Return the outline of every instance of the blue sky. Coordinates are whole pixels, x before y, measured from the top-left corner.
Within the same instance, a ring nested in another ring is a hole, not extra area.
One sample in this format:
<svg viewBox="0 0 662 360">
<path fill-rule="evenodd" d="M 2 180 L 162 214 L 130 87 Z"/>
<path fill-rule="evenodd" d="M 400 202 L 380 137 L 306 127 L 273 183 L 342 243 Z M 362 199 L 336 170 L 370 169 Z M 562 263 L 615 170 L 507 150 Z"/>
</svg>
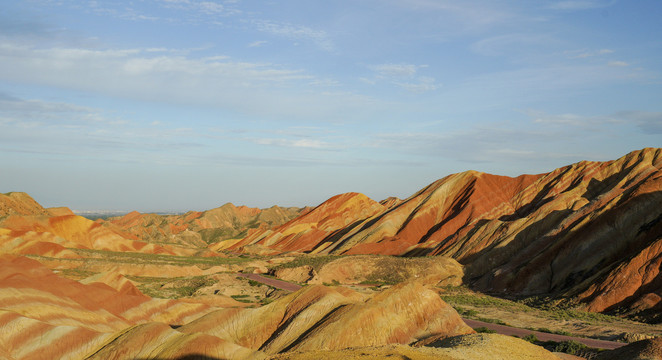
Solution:
<svg viewBox="0 0 662 360">
<path fill-rule="evenodd" d="M 29 0 L 4 3 L 0 21 L 0 192 L 25 191 L 46 206 L 67 206 L 79 210 L 106 209 L 145 211 L 207 209 L 229 202 L 259 207 L 315 205 L 336 194 L 355 190 L 378 200 L 391 196 L 407 197 L 430 182 L 452 173 L 471 169 L 508 176 L 545 172 L 581 160 L 609 160 L 643 147 L 662 147 L 662 2 L 655 0 L 486 1 L 404 0 L 301 1 L 181 0 L 103 1 Z"/>
</svg>

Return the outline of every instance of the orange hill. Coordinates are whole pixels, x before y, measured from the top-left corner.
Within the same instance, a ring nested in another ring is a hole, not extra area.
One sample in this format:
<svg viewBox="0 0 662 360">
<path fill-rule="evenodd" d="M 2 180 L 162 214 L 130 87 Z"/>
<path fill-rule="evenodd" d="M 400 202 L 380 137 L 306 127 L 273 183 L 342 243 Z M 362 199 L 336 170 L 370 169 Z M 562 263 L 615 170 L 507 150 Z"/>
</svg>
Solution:
<svg viewBox="0 0 662 360">
<path fill-rule="evenodd" d="M 280 225 L 301 214 L 302 208 L 284 208 L 276 206 L 265 209 L 250 208 L 245 206 L 237 206 L 229 203 L 217 208 L 202 212 L 192 211 L 182 215 L 176 215 L 164 216 L 156 214 L 143 214 L 134 211 L 122 217 L 111 218 L 106 221 L 99 220 L 99 223 L 120 234 L 151 243 L 168 244 L 190 247 L 206 248 L 210 243 L 228 239 L 235 239 L 244 237 L 249 229 L 264 228 L 269 228 Z"/>
<path fill-rule="evenodd" d="M 442 300 L 437 293 L 418 283 L 402 284 L 373 297 L 367 297 L 346 288 L 330 288 L 319 285 L 307 287 L 260 308 L 213 308 L 206 305 L 173 300 L 152 299 L 142 294 L 116 274 L 106 274 L 86 280 L 86 284 L 62 278 L 34 260 L 5 255 L 0 258 L 0 356 L 9 359 L 57 359 L 61 358 L 86 359 L 125 359 L 148 358 L 171 359 L 196 356 L 208 358 L 237 359 L 256 359 L 290 350 L 337 350 L 351 347 L 414 343 L 423 340 L 431 341 L 456 335 L 473 333 L 454 310 Z M 99 281 L 109 282 L 113 287 Z"/>
<path fill-rule="evenodd" d="M 251 252 L 256 246 L 263 252 L 299 251 L 326 254 L 383 254 L 413 256 L 440 255 L 452 257 L 467 267 L 465 279 L 485 291 L 527 295 L 544 294 L 578 296 L 593 311 L 603 311 L 625 306 L 643 310 L 662 307 L 662 277 L 659 273 L 662 252 L 662 149 L 649 148 L 633 152 L 617 160 L 604 162 L 584 161 L 540 175 L 524 175 L 514 178 L 471 171 L 448 176 L 431 184 L 402 202 L 386 207 L 360 194 L 344 194 L 330 199 L 310 212 L 275 229 L 255 232 L 238 242 L 220 242 L 216 248 Z"/>
<path fill-rule="evenodd" d="M 80 216 L 74 215 L 70 210 L 65 208 L 45 209 L 27 194 L 23 193 L 0 194 L 0 204 L 2 204 L 2 216 L 0 216 L 0 249 L 1 253 L 24 254 L 29 254 L 65 258 L 78 258 L 76 254 L 68 249 L 85 249 L 138 252 L 159 254 L 184 255 L 202 254 L 208 256 L 216 255 L 208 250 L 190 249 L 168 245 L 151 244 L 111 230 L 95 222 Z"/>
</svg>

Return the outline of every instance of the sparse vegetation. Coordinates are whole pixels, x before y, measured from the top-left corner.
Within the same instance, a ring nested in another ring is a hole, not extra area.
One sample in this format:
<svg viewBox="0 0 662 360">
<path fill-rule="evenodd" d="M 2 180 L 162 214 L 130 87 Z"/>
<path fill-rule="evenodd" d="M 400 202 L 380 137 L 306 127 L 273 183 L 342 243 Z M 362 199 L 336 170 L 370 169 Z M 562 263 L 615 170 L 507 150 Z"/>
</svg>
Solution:
<svg viewBox="0 0 662 360">
<path fill-rule="evenodd" d="M 471 294 L 455 294 L 451 295 L 443 294 L 441 296 L 444 301 L 455 307 L 458 305 L 469 305 L 479 307 L 498 307 L 502 309 L 508 309 L 526 312 L 533 310 L 531 308 L 523 304 L 516 302 L 486 295 L 481 295 L 473 293 Z"/>
<path fill-rule="evenodd" d="M 60 269 L 56 271 L 58 274 L 64 277 L 74 280 L 81 280 L 86 278 L 97 274 L 96 272 L 88 271 L 77 268 L 72 268 L 74 269 Z"/>
<path fill-rule="evenodd" d="M 496 331 L 494 330 L 489 329 L 486 327 L 478 327 L 473 329 L 478 333 L 496 333 Z"/>
<path fill-rule="evenodd" d="M 141 253 L 133 252 L 119 252 L 84 249 L 71 249 L 85 258 L 99 259 L 114 263 L 143 264 L 147 263 L 151 264 L 170 265 L 180 266 L 191 265 L 195 265 L 201 268 L 206 268 L 217 265 L 237 264 L 253 260 L 252 258 L 244 257 L 209 257 L 181 256 L 158 254 Z"/>
<path fill-rule="evenodd" d="M 579 354 L 579 352 L 588 348 L 587 346 L 579 342 L 572 340 L 568 340 L 570 341 L 565 341 L 557 343 L 553 346 L 552 351 L 555 352 L 560 352 L 575 355 Z"/>
<path fill-rule="evenodd" d="M 304 256 L 299 256 L 290 262 L 279 265 L 275 267 L 275 270 L 287 268 L 294 268 L 307 265 L 311 266 L 315 271 L 319 271 L 322 266 L 334 260 L 341 258 L 341 256 L 337 255 L 318 256 L 316 255 L 302 255 Z"/>
<path fill-rule="evenodd" d="M 532 328 L 529 330 L 533 330 L 535 331 L 548 333 L 553 334 L 563 335 L 568 336 L 574 336 L 571 333 L 563 330 L 551 330 L 547 328 L 538 328 L 536 329 Z"/>
<path fill-rule="evenodd" d="M 460 307 L 456 306 L 455 309 L 458 313 L 460 315 L 464 317 L 470 318 L 474 318 L 478 316 L 478 311 L 477 311 L 473 309 L 467 309 Z"/>
<path fill-rule="evenodd" d="M 529 334 L 524 337 L 523 340 L 527 341 L 533 344 L 535 344 L 539 342 L 539 341 L 535 334 Z"/>
<path fill-rule="evenodd" d="M 245 303 L 252 303 L 254 302 L 249 299 L 250 295 L 244 294 L 240 295 L 231 295 L 231 299 L 232 298 L 237 301 Z"/>
<path fill-rule="evenodd" d="M 478 317 L 477 320 L 488 323 L 492 323 L 495 324 L 508 326 L 508 324 L 507 323 L 503 321 L 498 319 L 486 318 L 482 317 Z"/>
<path fill-rule="evenodd" d="M 597 313 L 578 310 L 565 309 L 561 310 L 560 309 L 556 310 L 549 310 L 545 311 L 550 315 L 550 318 L 557 320 L 579 320 L 593 322 L 591 321 L 610 322 L 623 321 L 620 318 L 613 316 Z"/>
<path fill-rule="evenodd" d="M 125 275 L 126 278 L 138 284 L 137 287 L 143 293 L 151 297 L 158 298 L 166 298 L 174 299 L 192 296 L 198 289 L 212 285 L 217 281 L 207 276 L 183 277 L 166 278 L 160 277 L 152 277 Z"/>
</svg>

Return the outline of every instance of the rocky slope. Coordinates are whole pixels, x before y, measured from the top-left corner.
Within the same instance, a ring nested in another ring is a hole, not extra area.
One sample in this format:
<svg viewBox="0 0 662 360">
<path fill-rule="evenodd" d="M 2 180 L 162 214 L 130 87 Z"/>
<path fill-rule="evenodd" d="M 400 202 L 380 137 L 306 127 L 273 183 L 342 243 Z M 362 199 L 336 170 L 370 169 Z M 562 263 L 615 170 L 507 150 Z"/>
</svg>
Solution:
<svg viewBox="0 0 662 360">
<path fill-rule="evenodd" d="M 191 301 L 155 299 L 145 296 L 120 275 L 111 273 L 101 274 L 80 282 L 62 278 L 36 261 L 23 257 L 0 255 L 0 355 L 8 359 L 70 358 L 115 359 L 151 358 L 170 359 L 193 355 L 227 359 L 259 358 L 292 350 L 336 350 L 359 346 L 375 346 L 413 343 L 423 339 L 439 339 L 473 332 L 450 306 L 443 302 L 437 293 L 416 282 L 406 283 L 371 297 L 343 288 L 331 288 L 319 285 L 311 286 L 259 308 L 216 308 Z"/>
<path fill-rule="evenodd" d="M 97 221 L 102 225 L 122 234 L 151 243 L 181 245 L 179 246 L 205 248 L 211 243 L 229 239 L 239 239 L 244 237 L 250 229 L 267 229 L 281 225 L 301 214 L 304 209 L 296 208 L 284 208 L 276 206 L 265 209 L 251 208 L 244 206 L 237 206 L 229 203 L 217 208 L 202 212 L 192 211 L 182 215 L 172 215 L 166 216 L 155 214 L 143 214 L 134 211 L 124 216 Z"/>
<path fill-rule="evenodd" d="M 387 207 L 359 193 L 348 193 L 335 196 L 306 213 L 272 230 L 265 229 L 251 232 L 243 239 L 239 241 L 227 241 L 219 243 L 215 248 L 220 249 L 236 250 L 240 249 L 246 251 L 254 247 L 264 247 L 274 250 L 273 252 L 299 251 L 308 252 L 319 252 L 320 246 L 325 246 L 322 242 L 326 239 L 339 237 L 343 232 L 361 223 L 365 219 L 385 211 Z"/>
<path fill-rule="evenodd" d="M 502 360 L 523 360 L 527 359 L 546 360 L 559 360 L 560 358 L 543 348 L 513 337 L 494 334 L 475 334 L 455 337 L 445 342 L 437 344 L 438 347 L 413 347 L 401 345 L 396 345 L 376 347 L 366 347 L 353 349 L 328 351 L 294 352 L 275 356 L 270 359 L 277 360 L 314 360 L 318 359 L 339 360 L 354 360 L 363 359 L 377 360 L 405 359 L 416 360 L 472 360 L 479 359 Z"/>
<path fill-rule="evenodd" d="M 543 174 L 518 176 L 514 178 L 471 171 L 448 176 L 433 183 L 407 199 L 384 206 L 359 194 L 345 194 L 332 198 L 307 214 L 271 231 L 255 232 L 239 242 L 229 244 L 228 249 L 249 251 L 251 247 L 267 248 L 274 252 L 297 251 L 326 254 L 379 254 L 412 256 L 441 255 L 452 257 L 466 266 L 465 280 L 484 291 L 524 295 L 576 296 L 595 312 L 629 306 L 644 311 L 662 306 L 662 277 L 659 273 L 662 245 L 662 149 L 648 148 L 633 152 L 617 160 L 604 162 L 584 161 Z M 359 204 L 358 211 L 343 203 Z"/>
<path fill-rule="evenodd" d="M 64 258 L 74 258 L 78 256 L 69 249 L 85 249 L 115 251 L 123 251 L 158 254 L 216 256 L 216 254 L 206 250 L 186 248 L 164 244 L 162 245 L 154 244 L 132 239 L 121 235 L 90 220 L 76 215 L 53 216 L 45 215 L 12 215 L 0 220 L 0 249 L 5 253 L 37 255 Z"/>
</svg>

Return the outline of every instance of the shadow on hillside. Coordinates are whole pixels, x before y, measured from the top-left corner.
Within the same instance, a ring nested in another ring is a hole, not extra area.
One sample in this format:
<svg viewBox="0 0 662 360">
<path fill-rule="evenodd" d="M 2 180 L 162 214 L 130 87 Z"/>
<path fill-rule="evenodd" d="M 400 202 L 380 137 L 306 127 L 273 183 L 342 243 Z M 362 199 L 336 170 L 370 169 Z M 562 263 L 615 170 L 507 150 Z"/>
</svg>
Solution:
<svg viewBox="0 0 662 360">
<path fill-rule="evenodd" d="M 656 206 L 662 199 L 662 191 L 638 194 L 632 189 L 627 189 L 609 210 L 598 208 L 592 213 L 572 217 L 576 212 L 569 209 L 552 211 L 545 217 L 529 225 L 515 235 L 514 239 L 504 245 L 499 241 L 460 261 L 466 268 L 464 281 L 473 288 L 488 292 L 505 292 L 515 295 L 556 295 L 569 291 L 576 294 L 592 284 L 604 281 L 609 272 L 621 264 L 628 262 L 658 238 L 662 230 L 662 208 Z M 662 286 L 662 271 L 657 278 L 631 296 L 616 304 L 611 309 L 628 305 L 647 292 L 653 292 Z M 618 178 L 591 184 L 590 197 L 601 196 L 601 192 L 613 188 L 613 182 L 619 179 Z M 505 221 L 500 230 L 507 236 L 510 221 Z M 584 301 L 590 302 L 602 293 L 598 292 Z"/>
</svg>

